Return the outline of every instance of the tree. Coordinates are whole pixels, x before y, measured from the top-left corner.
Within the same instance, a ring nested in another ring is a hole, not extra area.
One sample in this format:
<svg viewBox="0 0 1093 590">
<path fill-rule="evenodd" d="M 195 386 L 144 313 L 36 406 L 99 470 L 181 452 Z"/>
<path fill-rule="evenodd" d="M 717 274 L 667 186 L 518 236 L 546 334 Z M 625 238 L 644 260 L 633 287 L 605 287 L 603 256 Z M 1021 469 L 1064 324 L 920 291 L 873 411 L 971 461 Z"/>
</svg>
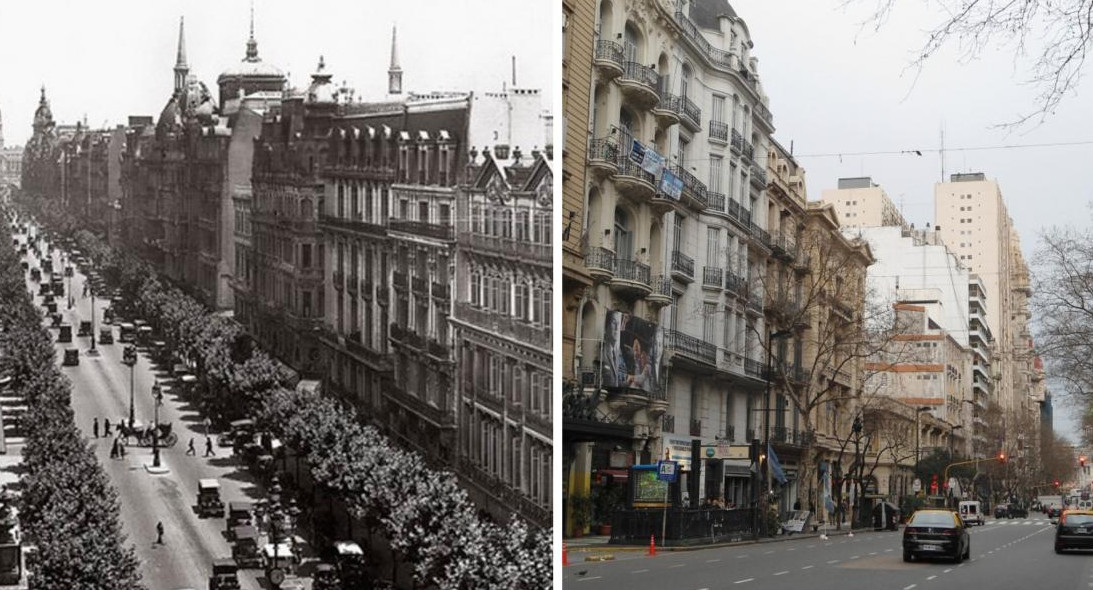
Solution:
<svg viewBox="0 0 1093 590">
<path fill-rule="evenodd" d="M 954 41 L 960 45 L 964 62 L 977 59 L 985 50 L 993 46 L 1012 49 L 1015 56 L 1032 55 L 1027 82 L 1038 90 L 1037 106 L 1006 125 L 1017 126 L 1034 119 L 1041 122 L 1054 112 L 1067 96 L 1076 92 L 1083 73 L 1087 53 L 1093 45 L 1092 9 L 1088 0 L 921 0 L 920 5 L 936 9 L 943 14 L 937 24 L 925 32 L 925 40 L 909 67 L 919 71 L 944 47 Z M 896 0 L 870 0 L 876 5 L 866 22 L 878 30 L 893 16 Z M 861 0 L 844 0 L 844 5 L 863 2 Z"/>
</svg>

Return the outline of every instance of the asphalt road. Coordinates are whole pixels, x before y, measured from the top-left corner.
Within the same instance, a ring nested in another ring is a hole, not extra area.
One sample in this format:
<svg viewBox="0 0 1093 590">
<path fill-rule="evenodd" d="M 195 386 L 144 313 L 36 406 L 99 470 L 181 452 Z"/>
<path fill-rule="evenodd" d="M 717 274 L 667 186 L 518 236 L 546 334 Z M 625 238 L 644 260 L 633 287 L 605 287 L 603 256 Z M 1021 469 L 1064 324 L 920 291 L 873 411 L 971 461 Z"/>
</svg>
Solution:
<svg viewBox="0 0 1093 590">
<path fill-rule="evenodd" d="M 152 462 L 151 449 L 131 445 L 124 459 L 110 459 L 110 438 L 93 438 L 93 418 L 109 419 L 112 425 L 128 415 L 130 400 L 130 369 L 121 363 L 124 344 L 98 345 L 100 357 L 87 357 L 91 338 L 74 337 L 81 319 L 91 319 L 91 299 L 81 297 L 85 278 L 77 271 L 71 281 L 75 305 L 70 311 L 65 300 L 58 298 L 58 309 L 73 326 L 73 344 L 55 343 L 58 363 L 62 362 L 64 349 L 73 346 L 80 348 L 80 366 L 61 368 L 72 382 L 72 401 L 77 423 L 96 450 L 101 463 L 119 492 L 123 528 L 137 552 L 145 585 L 151 589 L 206 588 L 214 558 L 231 557 L 231 548 L 224 535 L 224 518 L 200 519 L 195 510 L 199 478 L 218 478 L 222 487 L 221 498 L 226 504 L 232 500 L 251 501 L 261 498 L 261 492 L 243 466 L 231 457 L 231 448 L 216 448 L 217 457 L 204 458 L 203 416 L 171 390 L 170 376 L 154 367 L 142 350 L 135 371 L 135 415 L 138 422 L 151 423 L 153 419 L 152 385 L 159 379 L 164 392 L 158 420 L 171 423 L 180 440 L 174 447 L 161 450 L 161 458 L 171 471 L 165 475 L 152 475 L 144 467 Z M 256 569 L 241 574 L 242 588 L 259 588 Z M 165 530 L 165 543 L 158 546 L 154 527 L 162 520 Z M 96 328 L 102 327 L 103 300 L 96 300 Z M 196 457 L 184 455 L 191 436 L 195 439 Z M 59 253 L 54 253 L 54 269 L 61 269 Z M 28 257 L 31 269 L 38 264 L 32 253 Z M 28 288 L 37 293 L 38 284 L 28 281 Z M 58 330 L 50 329 L 55 338 Z"/>
<path fill-rule="evenodd" d="M 1054 527 L 1040 512 L 1028 519 L 992 520 L 970 531 L 972 559 L 959 564 L 941 561 L 903 563 L 901 549 L 901 532 L 864 532 L 851 537 L 833 536 L 826 541 L 815 537 L 703 550 L 666 552 L 650 558 L 643 552 L 615 552 L 616 561 L 596 562 L 574 562 L 563 570 L 563 587 L 584 590 L 610 589 L 645 590 L 711 590 L 727 588 L 745 590 L 801 588 L 812 590 L 907 590 L 937 588 L 988 588 L 992 590 L 1072 589 L 1093 587 L 1093 553 L 1056 555 L 1053 550 Z"/>
</svg>

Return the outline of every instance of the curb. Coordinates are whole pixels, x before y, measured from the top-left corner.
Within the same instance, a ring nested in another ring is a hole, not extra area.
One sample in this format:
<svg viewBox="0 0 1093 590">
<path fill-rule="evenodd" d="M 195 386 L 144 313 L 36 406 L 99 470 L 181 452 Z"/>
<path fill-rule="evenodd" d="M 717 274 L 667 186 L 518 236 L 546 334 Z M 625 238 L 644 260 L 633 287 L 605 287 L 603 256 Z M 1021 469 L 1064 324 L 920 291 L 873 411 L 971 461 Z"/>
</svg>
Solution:
<svg viewBox="0 0 1093 590">
<path fill-rule="evenodd" d="M 709 549 L 795 541 L 820 538 L 820 533 L 803 535 L 783 536 L 754 540 L 753 539 L 738 541 L 677 547 L 657 545 L 657 552 L 682 552 Z M 569 554 L 582 553 L 648 552 L 648 546 L 642 545 L 619 545 L 606 544 L 594 546 L 578 546 L 568 545 Z M 827 533 L 828 537 L 845 536 L 852 531 L 854 535 L 869 532 L 875 532 L 870 529 L 858 529 L 853 531 L 845 529 L 841 531 L 831 531 Z"/>
</svg>

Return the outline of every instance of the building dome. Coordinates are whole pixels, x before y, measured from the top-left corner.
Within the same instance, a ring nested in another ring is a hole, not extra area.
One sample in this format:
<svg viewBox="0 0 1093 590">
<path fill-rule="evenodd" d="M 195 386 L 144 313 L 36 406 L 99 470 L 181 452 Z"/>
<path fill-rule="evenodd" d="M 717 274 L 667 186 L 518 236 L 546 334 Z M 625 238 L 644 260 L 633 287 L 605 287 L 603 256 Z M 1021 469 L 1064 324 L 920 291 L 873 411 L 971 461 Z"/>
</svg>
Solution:
<svg viewBox="0 0 1093 590">
<path fill-rule="evenodd" d="M 35 112 L 33 126 L 36 131 L 40 130 L 45 131 L 54 127 L 54 123 L 49 103 L 45 93 L 44 85 L 41 89 L 40 103 Z"/>
<path fill-rule="evenodd" d="M 218 80 L 229 78 L 271 77 L 284 78 L 284 72 L 276 66 L 256 58 L 254 61 L 245 58 L 237 64 L 227 69 L 219 76 Z"/>
<path fill-rule="evenodd" d="M 312 82 L 307 91 L 307 103 L 337 103 L 338 99 L 338 90 L 331 81 L 333 75 L 326 73 L 324 60 L 321 55 L 316 73 L 312 73 Z"/>
<path fill-rule="evenodd" d="M 175 96 L 172 96 L 161 112 L 157 121 L 156 128 L 157 132 L 171 132 L 176 131 L 182 128 L 182 113 Z"/>
</svg>

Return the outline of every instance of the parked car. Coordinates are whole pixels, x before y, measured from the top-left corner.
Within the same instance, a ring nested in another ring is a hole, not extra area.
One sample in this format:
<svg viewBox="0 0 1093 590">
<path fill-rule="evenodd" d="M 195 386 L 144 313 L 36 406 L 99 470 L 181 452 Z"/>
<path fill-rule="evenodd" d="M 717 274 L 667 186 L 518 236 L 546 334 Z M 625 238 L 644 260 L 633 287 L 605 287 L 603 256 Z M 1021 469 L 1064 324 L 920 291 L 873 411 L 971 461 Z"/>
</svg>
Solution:
<svg viewBox="0 0 1093 590">
<path fill-rule="evenodd" d="M 1062 506 L 1055 504 L 1053 504 L 1048 507 L 1047 514 L 1049 518 L 1053 521 L 1057 519 L 1061 516 L 1062 510 Z"/>
<path fill-rule="evenodd" d="M 80 337 L 90 337 L 92 333 L 92 322 L 84 320 L 82 320 L 79 325 L 77 336 Z"/>
<path fill-rule="evenodd" d="M 59 327 L 59 333 L 57 341 L 63 343 L 71 343 L 73 338 L 72 333 L 72 326 L 69 324 L 64 324 L 62 323 Z"/>
<path fill-rule="evenodd" d="M 75 348 L 69 348 L 65 350 L 63 362 L 63 366 L 75 366 L 79 365 L 79 350 Z"/>
<path fill-rule="evenodd" d="M 232 558 L 226 559 L 218 559 L 214 561 L 212 575 L 209 579 L 208 590 L 239 590 L 240 584 L 238 577 L 238 566 Z"/>
<path fill-rule="evenodd" d="M 958 514 L 950 509 L 922 509 L 915 512 L 905 527 L 903 538 L 903 560 L 908 563 L 918 557 L 948 557 L 957 563 L 970 557 L 970 540 L 966 526 Z"/>
<path fill-rule="evenodd" d="M 220 485 L 218 480 L 214 478 L 199 479 L 198 496 L 198 508 L 199 516 L 203 517 L 212 516 L 223 517 L 225 510 L 225 506 L 220 497 Z"/>
<path fill-rule="evenodd" d="M 114 344 L 114 339 L 112 329 L 108 327 L 100 328 L 100 332 L 98 340 L 98 344 Z"/>
<path fill-rule="evenodd" d="M 1060 516 L 1055 536 L 1054 549 L 1055 553 L 1061 553 L 1065 550 L 1074 549 L 1093 549 L 1093 510 L 1073 509 L 1068 509 Z"/>
</svg>

